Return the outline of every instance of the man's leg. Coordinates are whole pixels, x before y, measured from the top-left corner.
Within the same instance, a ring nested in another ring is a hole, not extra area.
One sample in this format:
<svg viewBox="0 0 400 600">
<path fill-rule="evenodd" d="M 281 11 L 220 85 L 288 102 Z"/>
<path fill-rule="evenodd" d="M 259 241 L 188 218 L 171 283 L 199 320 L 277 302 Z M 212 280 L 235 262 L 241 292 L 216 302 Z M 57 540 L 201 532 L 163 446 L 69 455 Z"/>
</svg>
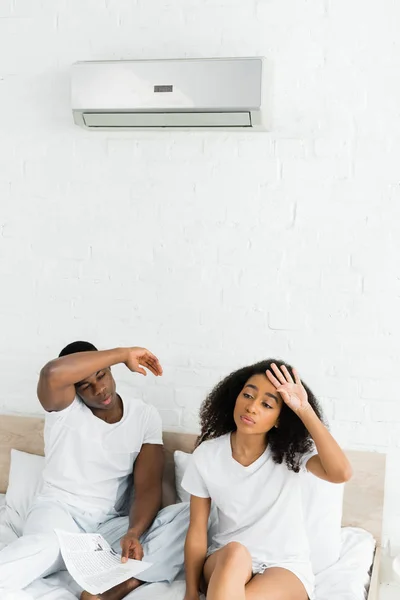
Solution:
<svg viewBox="0 0 400 600">
<path fill-rule="evenodd" d="M 142 572 L 138 576 L 142 582 L 172 582 L 183 567 L 184 561 L 184 545 L 189 524 L 190 509 L 188 503 L 180 503 L 164 508 L 159 512 L 150 528 L 140 539 L 143 548 L 144 556 L 143 560 L 153 564 L 150 568 Z M 103 534 L 115 551 L 121 552 L 120 541 L 128 528 L 128 518 L 117 518 L 101 526 L 98 532 Z"/>
<path fill-rule="evenodd" d="M 34 580 L 65 568 L 60 551 L 57 537 L 54 532 L 56 528 L 73 533 L 78 533 L 82 531 L 62 504 L 51 501 L 38 500 L 33 506 L 28 515 L 23 531 L 23 536 L 0 551 L 0 590 L 22 590 Z"/>
<path fill-rule="evenodd" d="M 80 600 L 120 600 L 144 582 L 172 582 L 183 567 L 184 561 L 184 545 L 189 522 L 189 503 L 182 503 L 165 508 L 159 512 L 151 527 L 141 538 L 145 561 L 152 563 L 152 567 L 139 574 L 139 580 L 132 578 L 102 594 L 96 596 L 83 592 Z M 120 541 L 128 529 L 128 517 L 118 517 L 103 524 L 99 527 L 98 531 L 108 542 L 116 552 L 121 552 Z"/>
<path fill-rule="evenodd" d="M 126 533 L 128 529 L 129 523 L 128 517 L 117 517 L 107 521 L 99 526 L 97 533 L 101 534 L 117 553 L 121 553 L 120 541 Z M 83 590 L 79 600 L 121 600 L 132 591 L 141 585 L 143 582 L 135 578 L 131 578 L 126 581 L 112 588 L 106 592 L 98 595 L 93 595 Z"/>
<path fill-rule="evenodd" d="M 143 582 L 137 580 L 132 578 L 118 585 L 104 593 L 97 595 L 93 595 L 85 591 L 80 595 L 80 600 L 121 600 L 126 597 L 129 593 L 141 585 Z"/>
<path fill-rule="evenodd" d="M 141 580 L 145 582 L 166 582 L 171 583 L 182 570 L 184 565 L 184 547 L 190 519 L 190 503 L 181 503 L 167 507 L 160 511 L 152 525 L 141 540 L 144 552 L 144 561 L 152 563 L 151 567 L 139 575 Z"/>
</svg>

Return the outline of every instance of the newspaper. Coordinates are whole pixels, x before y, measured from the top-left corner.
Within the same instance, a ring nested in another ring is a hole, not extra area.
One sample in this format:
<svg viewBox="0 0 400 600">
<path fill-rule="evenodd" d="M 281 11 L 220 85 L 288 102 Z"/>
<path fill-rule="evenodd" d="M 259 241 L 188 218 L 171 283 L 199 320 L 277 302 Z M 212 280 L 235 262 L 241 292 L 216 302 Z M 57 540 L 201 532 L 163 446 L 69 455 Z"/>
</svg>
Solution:
<svg viewBox="0 0 400 600">
<path fill-rule="evenodd" d="M 60 544 L 61 553 L 68 571 L 77 583 L 85 590 L 92 594 L 100 594 L 130 578 L 135 577 L 141 572 L 149 568 L 152 563 L 130 559 L 122 565 L 120 555 L 115 552 L 100 534 L 73 534 L 59 530 L 55 530 Z"/>
</svg>

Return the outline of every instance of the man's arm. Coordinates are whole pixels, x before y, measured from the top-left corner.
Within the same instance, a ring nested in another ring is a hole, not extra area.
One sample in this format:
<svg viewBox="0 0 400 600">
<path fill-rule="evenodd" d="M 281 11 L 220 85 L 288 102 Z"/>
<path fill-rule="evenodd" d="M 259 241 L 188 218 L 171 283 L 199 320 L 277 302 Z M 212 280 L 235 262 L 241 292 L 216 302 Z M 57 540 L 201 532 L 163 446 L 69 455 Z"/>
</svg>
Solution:
<svg viewBox="0 0 400 600">
<path fill-rule="evenodd" d="M 162 483 L 164 460 L 164 453 L 163 446 L 158 444 L 143 444 L 142 448 L 135 462 L 133 478 L 134 480 L 134 499 L 131 508 L 129 518 L 129 528 L 127 533 L 121 541 L 122 553 L 122 561 L 125 562 L 129 558 L 134 558 L 140 561 L 143 556 L 143 552 L 139 540 L 140 536 L 149 528 L 161 507 L 162 499 Z"/>
<path fill-rule="evenodd" d="M 145 370 L 140 366 L 143 365 L 156 375 L 162 375 L 162 370 L 157 358 L 145 348 L 132 347 L 130 348 L 118 348 L 109 350 L 81 352 L 55 359 L 46 364 L 41 371 L 37 391 L 38 397 L 45 411 L 59 411 L 64 409 L 72 403 L 75 397 L 75 384 L 96 372 L 119 363 L 124 363 L 131 370 L 146 375 Z"/>
</svg>

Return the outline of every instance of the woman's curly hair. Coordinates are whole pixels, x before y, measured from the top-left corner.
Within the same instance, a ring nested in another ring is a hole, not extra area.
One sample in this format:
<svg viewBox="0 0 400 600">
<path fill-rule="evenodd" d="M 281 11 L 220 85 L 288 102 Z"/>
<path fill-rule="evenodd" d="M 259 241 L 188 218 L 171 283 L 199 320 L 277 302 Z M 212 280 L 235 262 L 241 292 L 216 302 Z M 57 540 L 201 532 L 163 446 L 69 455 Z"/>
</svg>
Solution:
<svg viewBox="0 0 400 600">
<path fill-rule="evenodd" d="M 292 367 L 281 360 L 268 359 L 240 369 L 232 373 L 216 385 L 204 401 L 200 410 L 201 433 L 197 440 L 197 446 L 207 440 L 219 437 L 237 429 L 233 416 L 236 400 L 249 378 L 257 374 L 265 374 L 267 370 L 271 370 L 271 366 L 274 362 L 279 368 L 285 365 L 293 377 Z M 303 454 L 311 450 L 313 446 L 313 440 L 303 423 L 293 410 L 283 402 L 279 418 L 279 427 L 271 429 L 268 433 L 268 441 L 274 462 L 281 464 L 284 460 L 289 470 L 299 473 L 299 462 Z M 323 420 L 322 410 L 314 395 L 308 387 L 302 382 L 308 396 L 308 401 L 319 418 Z"/>
</svg>

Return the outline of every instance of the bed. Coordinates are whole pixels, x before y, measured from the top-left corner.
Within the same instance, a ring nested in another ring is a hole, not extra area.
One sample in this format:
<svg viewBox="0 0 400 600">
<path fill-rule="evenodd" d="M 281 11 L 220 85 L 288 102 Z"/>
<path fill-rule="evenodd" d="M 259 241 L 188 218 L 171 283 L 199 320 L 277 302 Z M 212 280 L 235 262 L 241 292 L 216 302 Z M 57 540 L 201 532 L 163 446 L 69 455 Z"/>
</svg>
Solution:
<svg viewBox="0 0 400 600">
<path fill-rule="evenodd" d="M 383 506 L 386 457 L 382 454 L 362 451 L 348 451 L 347 454 L 353 466 L 354 475 L 351 481 L 346 484 L 344 493 L 342 527 L 342 547 L 339 562 L 316 577 L 316 600 L 378 600 Z M 10 461 L 10 452 L 12 448 L 33 454 L 43 455 L 43 418 L 8 415 L 0 415 L 0 494 L 4 494 L 7 490 Z M 164 432 L 164 440 L 166 460 L 163 485 L 163 505 L 173 504 L 176 500 L 174 459 L 173 454 L 176 449 L 185 452 L 192 452 L 196 435 L 177 432 Z M 77 589 L 67 572 L 63 572 L 35 582 L 26 589 L 29 598 L 49 600 L 72 600 L 77 597 Z M 178 580 L 169 586 L 163 583 L 143 586 L 128 596 L 138 600 L 182 600 L 184 595 L 184 581 Z M 371 533 L 377 545 L 372 553 L 366 552 L 366 538 L 371 539 Z"/>
</svg>

